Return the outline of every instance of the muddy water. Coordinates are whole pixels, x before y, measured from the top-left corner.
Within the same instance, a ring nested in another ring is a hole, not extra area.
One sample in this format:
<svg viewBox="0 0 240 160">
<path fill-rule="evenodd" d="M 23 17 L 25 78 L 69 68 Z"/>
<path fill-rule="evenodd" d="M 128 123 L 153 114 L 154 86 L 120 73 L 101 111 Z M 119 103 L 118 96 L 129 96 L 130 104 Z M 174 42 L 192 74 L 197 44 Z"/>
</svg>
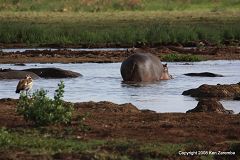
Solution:
<svg viewBox="0 0 240 160">
<path fill-rule="evenodd" d="M 0 64 L 0 68 L 7 68 L 20 69 L 40 67 L 57 67 L 78 72 L 84 75 L 82 77 L 71 79 L 62 79 L 65 83 L 65 89 L 64 100 L 75 102 L 90 101 L 111 101 L 117 103 L 132 103 L 141 109 L 147 109 L 154 110 L 158 112 L 185 112 L 189 109 L 193 108 L 197 105 L 197 101 L 193 98 L 181 95 L 183 91 L 200 86 L 202 84 L 228 84 L 240 82 L 240 61 L 205 61 L 203 62 L 195 62 L 187 65 L 183 63 L 168 63 L 170 72 L 174 78 L 173 80 L 163 81 L 157 83 L 151 84 L 131 85 L 123 84 L 120 72 L 120 67 L 121 63 L 108 63 L 100 64 L 94 63 L 72 64 L 28 64 L 25 66 L 15 66 L 11 64 Z M 14 98 L 18 98 L 19 94 L 15 94 L 15 88 L 19 80 L 7 80 L 5 81 L 0 81 L 0 98 L 4 98 L 9 97 Z M 39 79 L 34 81 L 33 90 L 43 88 L 49 91 L 49 95 L 52 96 L 60 80 L 52 79 Z M 184 73 L 197 72 L 207 72 L 205 71 L 224 75 L 224 77 L 190 77 L 183 75 Z M 240 112 L 240 101 L 222 101 L 225 108 L 234 110 L 236 113 Z"/>
</svg>

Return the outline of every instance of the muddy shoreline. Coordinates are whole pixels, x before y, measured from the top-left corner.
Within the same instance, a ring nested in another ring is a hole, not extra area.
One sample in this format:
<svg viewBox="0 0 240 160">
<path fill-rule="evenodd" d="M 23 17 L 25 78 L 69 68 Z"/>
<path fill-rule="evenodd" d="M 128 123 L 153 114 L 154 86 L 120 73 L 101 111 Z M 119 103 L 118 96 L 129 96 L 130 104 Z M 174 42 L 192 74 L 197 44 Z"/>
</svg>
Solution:
<svg viewBox="0 0 240 160">
<path fill-rule="evenodd" d="M 86 118 L 85 124 L 91 127 L 91 131 L 86 133 L 81 131 L 75 132 L 67 136 L 79 136 L 83 139 L 87 140 L 88 139 L 133 139 L 145 142 L 154 142 L 179 143 L 184 142 L 190 139 L 194 139 L 214 146 L 220 143 L 224 143 L 225 141 L 232 140 L 239 141 L 240 139 L 239 135 L 240 131 L 240 114 L 236 114 L 230 115 L 214 113 L 158 113 L 148 110 L 140 110 L 135 106 L 131 104 L 120 104 L 120 105 L 110 102 L 104 101 L 102 102 L 88 102 L 74 103 L 74 113 L 73 120 L 71 124 L 72 127 L 77 127 L 76 117 L 86 113 L 90 114 Z M 17 99 L 0 99 L 0 126 L 14 129 L 21 128 L 31 128 L 35 127 L 31 123 L 27 122 L 20 116 L 16 114 Z M 59 133 L 64 130 L 64 125 L 62 126 L 58 126 Z M 208 123 L 211 122 L 211 125 Z M 50 125 L 49 129 L 51 129 Z"/>
<path fill-rule="evenodd" d="M 151 48 L 145 47 L 141 48 L 137 48 L 138 51 L 134 50 L 133 52 L 132 48 L 121 51 L 73 51 L 65 49 L 53 50 L 54 51 L 46 50 L 41 51 L 37 50 L 33 51 L 34 50 L 29 50 L 22 52 L 15 52 L 5 53 L 0 51 L 0 63 L 85 63 L 89 62 L 98 63 L 107 63 L 122 62 L 125 58 L 134 53 L 139 51 L 148 52 L 152 53 L 159 57 L 163 62 L 165 60 L 160 57 L 165 55 L 175 53 L 175 54 L 196 55 L 206 60 L 240 60 L 240 48 L 231 46 L 220 47 L 214 46 L 215 47 L 193 48 L 187 49 L 182 47 L 176 46 L 163 46 L 156 48 Z"/>
<path fill-rule="evenodd" d="M 88 102 L 74 103 L 74 114 L 71 124 L 65 125 L 49 126 L 41 128 L 43 134 L 64 138 L 73 138 L 82 141 L 98 140 L 113 141 L 122 140 L 129 141 L 133 140 L 141 144 L 158 143 L 181 144 L 187 144 L 187 151 L 197 150 L 216 151 L 232 151 L 239 155 L 238 150 L 231 150 L 231 142 L 240 142 L 240 114 L 236 114 L 230 115 L 214 113 L 158 113 L 147 110 L 140 110 L 131 104 L 124 104 L 120 105 L 105 101 L 103 102 Z M 27 122 L 20 116 L 16 114 L 16 106 L 18 100 L 12 99 L 0 99 L 0 127 L 5 127 L 9 130 L 20 132 L 28 131 L 36 129 L 34 125 L 29 122 Z M 33 158 L 37 155 L 27 151 L 16 149 L 2 151 L 1 154 L 0 159 L 11 158 L 11 156 L 16 156 L 23 159 L 27 157 Z M 84 121 L 84 125 L 88 127 L 88 130 L 79 129 L 77 116 L 86 114 L 88 114 Z M 65 159 L 70 156 L 79 159 L 85 154 L 67 153 L 58 152 L 62 157 L 58 159 Z M 173 155 L 176 159 L 199 159 L 199 156 L 180 156 L 176 153 Z M 149 155 L 139 155 L 138 151 L 131 150 L 131 153 L 135 159 L 143 158 Z M 172 160 L 172 156 L 164 156 L 166 160 Z M 115 148 L 109 149 L 114 152 L 119 152 L 119 149 Z M 55 159 L 56 154 L 52 155 L 47 156 Z M 38 154 L 38 156 L 42 157 L 46 156 L 46 154 Z M 236 155 L 227 157 L 237 159 Z M 66 128 L 70 129 L 72 132 L 66 132 Z M 159 158 L 163 155 L 156 155 L 155 158 Z M 99 148 L 101 151 L 105 152 L 104 148 Z M 91 155 L 89 159 L 95 155 Z"/>
</svg>

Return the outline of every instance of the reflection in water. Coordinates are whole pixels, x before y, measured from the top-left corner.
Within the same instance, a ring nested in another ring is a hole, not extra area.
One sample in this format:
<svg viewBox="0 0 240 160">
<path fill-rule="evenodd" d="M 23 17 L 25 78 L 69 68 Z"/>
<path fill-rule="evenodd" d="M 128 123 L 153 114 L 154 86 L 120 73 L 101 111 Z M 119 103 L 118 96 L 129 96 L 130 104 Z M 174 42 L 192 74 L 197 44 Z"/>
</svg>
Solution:
<svg viewBox="0 0 240 160">
<path fill-rule="evenodd" d="M 240 74 L 239 70 L 240 66 L 240 61 L 205 61 L 201 62 L 190 63 L 190 65 L 185 65 L 185 63 L 168 63 L 169 67 L 169 72 L 173 75 L 174 79 L 166 81 L 162 81 L 151 84 L 143 83 L 145 84 L 128 84 L 122 83 L 122 79 L 120 73 L 120 63 L 100 63 L 64 64 L 28 64 L 25 66 L 15 66 L 11 64 L 0 64 L 0 68 L 7 68 L 20 69 L 42 67 L 56 67 L 81 73 L 83 77 L 68 79 L 62 79 L 65 83 L 65 87 L 64 100 L 75 102 L 90 101 L 111 101 L 117 103 L 132 103 L 141 109 L 149 109 L 161 112 L 184 112 L 195 107 L 197 105 L 197 101 L 192 97 L 180 95 L 187 89 L 195 88 L 203 84 L 228 84 L 240 82 Z M 0 82 L 0 98 L 5 98 L 9 97 L 14 98 L 18 98 L 19 95 L 14 93 L 18 80 L 4 80 Z M 34 81 L 33 90 L 43 88 L 49 91 L 49 95 L 53 97 L 53 94 L 60 80 L 58 79 L 38 79 Z M 224 77 L 190 77 L 182 74 L 193 72 L 207 72 L 205 71 L 224 75 Z M 233 109 L 237 114 L 240 110 L 239 101 L 223 101 L 223 105 L 228 109 Z"/>
<path fill-rule="evenodd" d="M 146 87 L 150 85 L 156 84 L 160 84 L 160 82 L 148 83 L 144 82 L 143 84 L 143 82 L 139 83 L 127 82 L 123 82 L 122 80 L 122 87 L 133 88 L 142 87 Z"/>
</svg>

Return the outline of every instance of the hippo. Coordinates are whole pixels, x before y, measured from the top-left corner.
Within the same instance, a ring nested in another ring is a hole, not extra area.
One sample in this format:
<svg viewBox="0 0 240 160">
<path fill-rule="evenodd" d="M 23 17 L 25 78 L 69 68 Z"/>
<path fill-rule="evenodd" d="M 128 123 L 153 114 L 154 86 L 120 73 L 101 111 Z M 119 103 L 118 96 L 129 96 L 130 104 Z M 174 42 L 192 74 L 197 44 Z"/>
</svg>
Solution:
<svg viewBox="0 0 240 160">
<path fill-rule="evenodd" d="M 3 69 L 1 70 L 0 68 L 0 80 L 11 79 L 22 79 L 26 77 L 26 75 L 30 75 L 33 79 L 37 79 L 40 78 L 38 75 L 32 72 L 26 71 L 15 70 L 9 69 Z"/>
<path fill-rule="evenodd" d="M 32 68 L 23 70 L 24 71 L 32 72 L 36 74 L 40 77 L 45 78 L 75 78 L 83 75 L 79 74 L 81 73 L 73 72 L 74 71 L 65 70 L 58 68 Z"/>
<path fill-rule="evenodd" d="M 161 80 L 161 76 L 163 72 L 163 66 L 161 62 L 158 57 L 152 54 L 148 53 L 135 53 L 128 57 L 127 59 L 122 62 L 120 71 L 124 82 L 152 82 Z"/>
<path fill-rule="evenodd" d="M 28 75 L 32 77 L 32 79 L 36 79 L 41 77 L 42 78 L 75 78 L 81 76 L 83 76 L 79 73 L 67 70 L 65 70 L 57 68 L 33 68 L 21 70 L 3 69 L 0 68 L 0 80 L 7 79 L 21 79 L 25 78 L 26 75 Z"/>
</svg>

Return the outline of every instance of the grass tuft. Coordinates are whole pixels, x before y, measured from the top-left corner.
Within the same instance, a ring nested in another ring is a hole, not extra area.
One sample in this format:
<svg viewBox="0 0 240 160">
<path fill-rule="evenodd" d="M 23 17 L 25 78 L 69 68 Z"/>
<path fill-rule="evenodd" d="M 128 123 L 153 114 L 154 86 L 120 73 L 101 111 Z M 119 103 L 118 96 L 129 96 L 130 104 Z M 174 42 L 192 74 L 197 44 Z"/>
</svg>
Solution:
<svg viewBox="0 0 240 160">
<path fill-rule="evenodd" d="M 200 57 L 196 55 L 186 54 L 169 54 L 161 56 L 161 60 L 163 61 L 174 62 L 194 62 L 203 61 L 203 58 Z"/>
</svg>

